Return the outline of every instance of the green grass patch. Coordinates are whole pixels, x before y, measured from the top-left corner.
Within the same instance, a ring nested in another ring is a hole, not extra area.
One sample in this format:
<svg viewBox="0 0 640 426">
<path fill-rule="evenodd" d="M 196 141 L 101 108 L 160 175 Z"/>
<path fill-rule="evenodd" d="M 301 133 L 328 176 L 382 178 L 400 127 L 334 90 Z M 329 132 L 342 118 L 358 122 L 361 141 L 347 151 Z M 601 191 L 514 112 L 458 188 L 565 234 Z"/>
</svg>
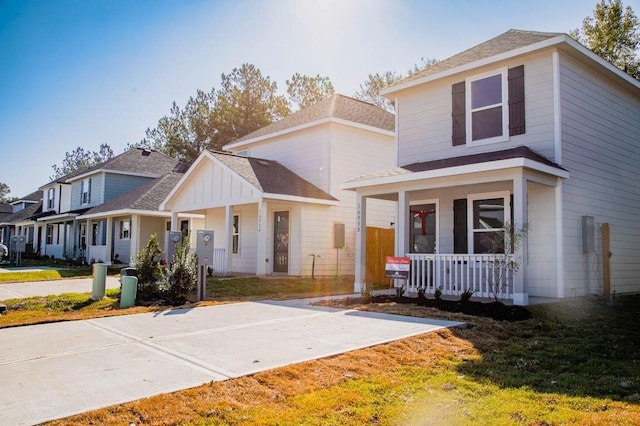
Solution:
<svg viewBox="0 0 640 426">
<path fill-rule="evenodd" d="M 76 268 L 51 270 L 29 271 L 16 271 L 0 273 L 0 284 L 6 283 L 30 282 L 56 280 L 70 278 L 92 277 L 92 270 L 89 266 L 85 268 Z M 121 268 L 109 267 L 107 270 L 107 275 L 111 276 L 119 274 Z"/>
</svg>

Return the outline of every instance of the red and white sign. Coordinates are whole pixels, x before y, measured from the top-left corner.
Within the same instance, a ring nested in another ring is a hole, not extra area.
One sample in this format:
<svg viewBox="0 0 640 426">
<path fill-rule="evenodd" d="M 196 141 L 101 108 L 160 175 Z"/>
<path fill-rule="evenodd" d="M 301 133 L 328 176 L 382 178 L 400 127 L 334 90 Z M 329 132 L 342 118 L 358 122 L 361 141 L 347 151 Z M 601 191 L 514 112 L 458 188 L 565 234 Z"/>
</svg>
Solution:
<svg viewBox="0 0 640 426">
<path fill-rule="evenodd" d="M 386 259 L 385 271 L 385 275 L 387 278 L 398 279 L 409 279 L 410 265 L 410 258 L 406 257 L 399 257 L 387 256 Z"/>
</svg>

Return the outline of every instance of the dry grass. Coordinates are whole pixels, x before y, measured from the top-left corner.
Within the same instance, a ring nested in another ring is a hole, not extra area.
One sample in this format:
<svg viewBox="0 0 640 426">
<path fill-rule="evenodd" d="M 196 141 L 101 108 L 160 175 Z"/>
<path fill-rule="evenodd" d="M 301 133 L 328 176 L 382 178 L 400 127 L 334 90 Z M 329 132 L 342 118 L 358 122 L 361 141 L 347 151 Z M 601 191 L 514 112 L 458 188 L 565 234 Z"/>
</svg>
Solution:
<svg viewBox="0 0 640 426">
<path fill-rule="evenodd" d="M 65 419 L 50 424 L 144 424 L 153 425 L 176 424 L 323 424 L 348 425 L 371 424 L 416 424 L 457 425 L 461 424 L 532 425 L 568 424 L 591 425 L 640 424 L 640 356 L 637 345 L 640 335 L 635 326 L 640 309 L 640 296 L 609 305 L 588 299 L 532 308 L 533 320 L 514 323 L 501 322 L 407 305 L 386 304 L 357 306 L 361 309 L 466 321 L 471 325 L 469 329 L 440 331 L 320 360 L 307 362 L 235 379 L 110 407 Z"/>
</svg>

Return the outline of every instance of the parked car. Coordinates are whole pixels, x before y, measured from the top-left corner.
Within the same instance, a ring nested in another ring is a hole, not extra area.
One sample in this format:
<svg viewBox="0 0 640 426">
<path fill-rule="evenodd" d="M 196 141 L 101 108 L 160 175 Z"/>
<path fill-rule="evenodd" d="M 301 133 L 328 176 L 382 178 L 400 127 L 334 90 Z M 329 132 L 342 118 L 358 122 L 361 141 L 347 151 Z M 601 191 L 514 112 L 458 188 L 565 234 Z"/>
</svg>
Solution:
<svg viewBox="0 0 640 426">
<path fill-rule="evenodd" d="M 5 245 L 1 243 L 0 244 L 0 258 L 8 256 L 8 247 Z"/>
</svg>

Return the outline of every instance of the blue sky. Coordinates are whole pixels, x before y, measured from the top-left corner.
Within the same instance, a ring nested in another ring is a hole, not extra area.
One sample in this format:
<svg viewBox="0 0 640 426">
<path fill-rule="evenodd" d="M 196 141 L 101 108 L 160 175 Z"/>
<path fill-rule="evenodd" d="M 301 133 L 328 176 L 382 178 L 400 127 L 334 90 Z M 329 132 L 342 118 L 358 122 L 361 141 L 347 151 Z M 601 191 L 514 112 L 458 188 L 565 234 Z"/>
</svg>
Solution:
<svg viewBox="0 0 640 426">
<path fill-rule="evenodd" d="M 147 127 L 154 127 L 161 117 L 168 114 L 173 100 L 181 106 L 199 89 L 219 88 L 220 76 L 245 63 L 252 63 L 273 80 L 284 94 L 285 80 L 295 73 L 329 76 L 339 94 L 352 95 L 371 72 L 406 71 L 423 57 L 443 59 L 512 28 L 565 33 L 581 24 L 583 18 L 591 15 L 597 0 L 478 1 L 340 0 L 231 0 L 0 0 L 0 181 L 10 186 L 12 196 L 25 196 L 50 180 L 53 164 L 61 164 L 67 152 L 79 146 L 96 151 L 101 143 L 108 143 L 118 155 L 128 143 L 141 140 Z M 622 2 L 640 13 L 639 0 Z"/>
</svg>

